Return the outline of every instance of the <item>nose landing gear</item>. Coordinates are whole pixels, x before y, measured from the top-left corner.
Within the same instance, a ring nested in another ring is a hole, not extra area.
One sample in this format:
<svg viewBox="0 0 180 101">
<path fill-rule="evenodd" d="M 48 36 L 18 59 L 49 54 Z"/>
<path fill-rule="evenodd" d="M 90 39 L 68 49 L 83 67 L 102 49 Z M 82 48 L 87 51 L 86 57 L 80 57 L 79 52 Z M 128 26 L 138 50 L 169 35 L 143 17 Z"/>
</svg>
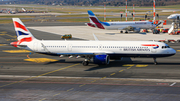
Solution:
<svg viewBox="0 0 180 101">
<path fill-rule="evenodd" d="M 152 59 L 154 60 L 154 64 L 157 65 L 158 64 L 155 57 Z"/>
<path fill-rule="evenodd" d="M 128 32 L 126 29 L 125 33 L 127 34 Z"/>
</svg>

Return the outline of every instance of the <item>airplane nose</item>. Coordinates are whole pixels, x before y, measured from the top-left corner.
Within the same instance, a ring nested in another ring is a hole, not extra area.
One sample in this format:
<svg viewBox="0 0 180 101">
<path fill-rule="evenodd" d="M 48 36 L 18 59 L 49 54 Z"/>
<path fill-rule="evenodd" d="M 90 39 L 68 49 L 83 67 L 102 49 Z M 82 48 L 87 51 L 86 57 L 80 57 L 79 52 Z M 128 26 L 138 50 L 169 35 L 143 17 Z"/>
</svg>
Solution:
<svg viewBox="0 0 180 101">
<path fill-rule="evenodd" d="M 172 54 L 176 54 L 176 50 L 172 49 Z"/>
<path fill-rule="evenodd" d="M 170 16 L 168 16 L 167 19 L 172 19 L 172 17 Z"/>
<path fill-rule="evenodd" d="M 175 51 L 172 47 L 169 51 L 168 49 L 168 53 L 172 55 L 175 55 L 176 53 L 176 49 Z"/>
</svg>

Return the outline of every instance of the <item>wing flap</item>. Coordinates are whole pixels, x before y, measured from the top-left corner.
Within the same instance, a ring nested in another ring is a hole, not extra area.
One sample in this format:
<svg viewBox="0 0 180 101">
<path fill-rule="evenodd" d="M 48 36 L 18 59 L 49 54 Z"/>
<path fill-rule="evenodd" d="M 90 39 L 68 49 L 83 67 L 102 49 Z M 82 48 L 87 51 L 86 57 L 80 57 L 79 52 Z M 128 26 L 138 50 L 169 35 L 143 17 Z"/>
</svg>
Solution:
<svg viewBox="0 0 180 101">
<path fill-rule="evenodd" d="M 134 31 L 135 27 L 131 26 L 126 26 L 128 27 L 124 27 L 123 30 Z"/>
<path fill-rule="evenodd" d="M 111 54 L 115 52 L 105 51 L 107 52 L 101 51 L 98 51 L 94 52 L 89 52 L 75 53 L 56 53 L 59 55 L 98 55 Z"/>
</svg>

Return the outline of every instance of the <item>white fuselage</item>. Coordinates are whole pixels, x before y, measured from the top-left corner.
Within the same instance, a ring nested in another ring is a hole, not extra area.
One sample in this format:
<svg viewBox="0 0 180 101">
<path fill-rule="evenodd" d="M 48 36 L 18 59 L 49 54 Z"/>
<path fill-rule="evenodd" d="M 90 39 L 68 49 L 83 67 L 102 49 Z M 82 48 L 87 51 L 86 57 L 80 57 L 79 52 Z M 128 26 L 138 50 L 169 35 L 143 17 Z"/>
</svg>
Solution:
<svg viewBox="0 0 180 101">
<path fill-rule="evenodd" d="M 28 42 L 24 42 L 20 45 L 27 45 L 28 47 L 24 49 L 26 49 L 40 53 L 49 53 L 59 55 L 65 54 L 68 55 L 88 55 L 103 54 L 107 54 L 113 57 L 156 57 L 161 57 L 174 55 L 176 52 L 174 49 L 170 48 L 161 48 L 167 46 L 165 43 L 149 41 L 45 41 L 33 40 L 33 41 L 29 43 Z M 155 47 L 159 46 L 158 47 L 158 48 Z"/>
<path fill-rule="evenodd" d="M 103 25 L 105 29 L 110 30 L 121 30 L 130 26 L 139 29 L 137 28 L 142 29 L 152 29 L 156 27 L 152 22 L 146 21 L 131 21 L 127 22 L 106 22 L 110 24 L 110 26 Z"/>
<path fill-rule="evenodd" d="M 180 19 L 180 14 L 173 14 L 167 17 L 169 19 L 173 19 L 173 20 L 177 19 L 178 16 Z"/>
</svg>

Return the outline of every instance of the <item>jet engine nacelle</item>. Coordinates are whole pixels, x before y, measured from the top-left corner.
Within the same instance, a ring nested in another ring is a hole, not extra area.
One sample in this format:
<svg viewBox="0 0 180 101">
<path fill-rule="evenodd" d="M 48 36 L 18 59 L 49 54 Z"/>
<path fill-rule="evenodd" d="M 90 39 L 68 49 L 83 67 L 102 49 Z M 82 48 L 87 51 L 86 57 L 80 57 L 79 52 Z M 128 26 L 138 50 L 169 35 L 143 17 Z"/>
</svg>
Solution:
<svg viewBox="0 0 180 101">
<path fill-rule="evenodd" d="M 180 16 L 177 16 L 177 20 L 180 20 Z"/>
<path fill-rule="evenodd" d="M 141 29 L 139 28 L 134 28 L 134 32 L 137 33 L 139 33 Z"/>
<path fill-rule="evenodd" d="M 109 55 L 95 55 L 93 58 L 94 65 L 95 64 L 109 64 L 110 60 L 110 59 Z"/>
<path fill-rule="evenodd" d="M 122 29 L 125 30 L 130 31 L 134 31 L 134 27 L 130 26 L 127 27 Z"/>
</svg>

